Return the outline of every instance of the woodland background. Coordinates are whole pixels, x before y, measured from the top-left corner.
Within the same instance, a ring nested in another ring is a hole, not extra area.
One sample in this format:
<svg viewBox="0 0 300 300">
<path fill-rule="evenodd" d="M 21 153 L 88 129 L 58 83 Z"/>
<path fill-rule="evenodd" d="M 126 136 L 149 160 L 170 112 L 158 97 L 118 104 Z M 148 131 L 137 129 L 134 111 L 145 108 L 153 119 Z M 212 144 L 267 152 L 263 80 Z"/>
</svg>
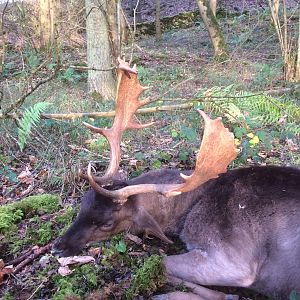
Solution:
<svg viewBox="0 0 300 300">
<path fill-rule="evenodd" d="M 68 228 L 78 211 L 81 196 L 90 186 L 78 178 L 78 169 L 86 167 L 89 161 L 93 161 L 99 173 L 104 171 L 108 163 L 109 150 L 105 138 L 93 134 L 81 125 L 83 120 L 99 127 L 110 126 L 114 112 L 115 75 L 116 59 L 119 54 L 137 65 L 141 84 L 152 87 L 144 94 L 154 100 L 137 115 L 142 122 L 157 120 L 152 128 L 126 133 L 123 139 L 121 167 L 125 177 L 134 177 L 150 169 L 167 168 L 193 169 L 195 154 L 200 143 L 201 122 L 195 110 L 199 107 L 214 117 L 221 116 L 234 135 L 241 153 L 231 167 L 261 164 L 300 165 L 300 43 L 299 2 L 295 0 L 275 1 L 218 1 L 216 13 L 208 15 L 208 22 L 219 35 L 220 39 L 215 45 L 200 14 L 200 5 L 210 5 L 209 1 L 108 1 L 76 0 L 4 1 L 0 3 L 0 237 L 0 296 L 4 299 L 132 299 L 136 297 L 144 298 L 173 288 L 165 284 L 160 265 L 161 254 L 175 254 L 185 250 L 179 241 L 174 245 L 163 245 L 160 241 L 143 239 L 126 235 L 118 235 L 110 240 L 93 244 L 84 251 L 95 258 L 96 263 L 74 266 L 72 275 L 62 278 L 57 272 L 59 264 L 49 251 L 52 242 Z M 231 291 L 249 299 L 267 299 L 246 289 Z M 4 266 L 12 263 L 15 268 L 12 274 Z"/>
</svg>

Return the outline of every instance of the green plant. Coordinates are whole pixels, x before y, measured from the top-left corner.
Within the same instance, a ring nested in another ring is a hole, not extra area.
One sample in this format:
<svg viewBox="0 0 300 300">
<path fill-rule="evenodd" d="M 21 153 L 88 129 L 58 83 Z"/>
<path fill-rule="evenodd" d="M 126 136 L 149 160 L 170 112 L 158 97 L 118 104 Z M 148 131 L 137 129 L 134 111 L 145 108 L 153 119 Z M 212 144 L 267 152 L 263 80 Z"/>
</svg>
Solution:
<svg viewBox="0 0 300 300">
<path fill-rule="evenodd" d="M 58 76 L 58 80 L 59 79 L 68 83 L 75 83 L 79 82 L 82 78 L 87 76 L 86 73 L 80 73 L 76 72 L 73 68 L 69 68 L 65 70 Z"/>
<path fill-rule="evenodd" d="M 26 109 L 25 110 L 21 119 L 19 122 L 18 131 L 18 144 L 22 152 L 24 148 L 27 140 L 30 134 L 32 127 L 36 126 L 39 122 L 41 113 L 45 111 L 45 110 L 49 105 L 49 103 L 45 102 L 37 102 L 33 107 Z"/>
<path fill-rule="evenodd" d="M 135 273 L 130 287 L 126 294 L 126 299 L 132 299 L 136 296 L 141 295 L 149 295 L 155 291 L 156 291 L 158 287 L 162 286 L 166 281 L 164 272 L 165 272 L 164 266 L 162 262 L 162 257 L 158 255 L 153 255 L 147 258 L 146 258 L 143 264 Z"/>
<path fill-rule="evenodd" d="M 51 213 L 59 209 L 59 200 L 58 196 L 46 194 L 43 195 L 30 196 L 20 201 L 5 205 L 0 207 L 0 233 L 4 234 L 14 229 L 16 224 L 24 218 L 31 213 L 41 214 L 44 213 Z"/>
<path fill-rule="evenodd" d="M 54 232 L 52 228 L 53 224 L 49 221 L 44 223 L 39 219 L 37 223 L 37 226 L 33 226 L 27 230 L 27 239 L 30 244 L 44 245 L 50 241 L 54 235 Z"/>
<path fill-rule="evenodd" d="M 52 297 L 53 300 L 65 300 L 67 296 L 76 296 L 83 297 L 87 293 L 91 291 L 97 287 L 99 279 L 102 279 L 99 275 L 99 269 L 95 266 L 91 264 L 85 264 L 87 265 L 77 266 L 73 268 L 73 273 L 67 277 L 62 277 L 58 274 L 56 274 L 52 277 L 55 287 L 56 291 Z"/>
<path fill-rule="evenodd" d="M 296 291 L 292 291 L 290 295 L 289 296 L 289 300 L 300 300 L 300 294 L 297 292 Z"/>
</svg>

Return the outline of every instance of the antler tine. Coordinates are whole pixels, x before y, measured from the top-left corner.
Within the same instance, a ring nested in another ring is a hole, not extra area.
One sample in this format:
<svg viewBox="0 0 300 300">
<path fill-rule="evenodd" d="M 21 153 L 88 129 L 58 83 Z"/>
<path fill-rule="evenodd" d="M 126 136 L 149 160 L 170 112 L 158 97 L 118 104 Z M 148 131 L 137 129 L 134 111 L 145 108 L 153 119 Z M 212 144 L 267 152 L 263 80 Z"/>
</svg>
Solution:
<svg viewBox="0 0 300 300">
<path fill-rule="evenodd" d="M 195 170 L 191 176 L 181 175 L 185 182 L 181 184 L 144 184 L 128 186 L 118 190 L 112 191 L 106 191 L 105 194 L 116 202 L 122 203 L 126 202 L 128 197 L 136 194 L 152 192 L 158 192 L 168 197 L 178 195 L 184 192 L 188 192 L 198 187 L 209 180 L 217 177 L 222 173 L 226 172 L 228 166 L 236 157 L 239 150 L 235 147 L 233 134 L 223 125 L 220 117 L 212 121 L 203 111 L 197 110 L 204 120 L 204 132 L 202 141 L 197 158 Z M 101 186 L 95 187 L 95 183 L 90 180 L 92 187 L 97 191 L 102 194 L 104 189 Z"/>
<path fill-rule="evenodd" d="M 110 150 L 110 162 L 103 177 L 94 177 L 95 181 L 101 184 L 108 184 L 117 171 L 118 169 L 121 157 L 120 149 L 120 145 L 123 132 L 127 129 L 135 129 L 144 128 L 152 125 L 155 122 L 151 122 L 146 124 L 138 124 L 133 118 L 134 114 L 138 108 L 150 102 L 149 97 L 139 102 L 139 97 L 146 88 L 146 87 L 141 86 L 137 77 L 137 71 L 135 65 L 132 69 L 128 63 L 118 57 L 119 64 L 118 69 L 118 77 L 115 116 L 113 124 L 111 128 L 99 128 L 84 122 L 83 125 L 90 129 L 91 131 L 102 134 L 109 142 Z"/>
<path fill-rule="evenodd" d="M 225 173 L 229 164 L 234 160 L 239 152 L 234 143 L 234 135 L 226 128 L 224 126 L 220 118 L 213 120 L 208 117 L 202 110 L 197 110 L 204 120 L 204 132 L 202 142 L 197 157 L 195 170 L 189 177 L 181 173 L 181 177 L 186 181 L 180 187 L 173 190 L 169 190 L 166 194 L 167 196 L 171 196 L 190 191 L 196 188 L 211 179 L 216 178 L 222 173 Z"/>
</svg>

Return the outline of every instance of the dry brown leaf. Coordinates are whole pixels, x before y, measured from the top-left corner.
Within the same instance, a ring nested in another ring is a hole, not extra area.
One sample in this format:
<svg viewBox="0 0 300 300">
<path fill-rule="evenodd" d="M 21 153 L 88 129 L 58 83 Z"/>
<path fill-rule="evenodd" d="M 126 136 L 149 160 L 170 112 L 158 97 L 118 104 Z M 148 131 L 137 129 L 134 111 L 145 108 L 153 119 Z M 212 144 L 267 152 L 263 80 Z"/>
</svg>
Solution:
<svg viewBox="0 0 300 300">
<path fill-rule="evenodd" d="M 96 257 L 100 254 L 102 249 L 100 248 L 102 247 L 92 247 L 94 248 L 90 248 L 88 251 L 88 254 L 92 256 L 92 257 Z"/>
<path fill-rule="evenodd" d="M 17 178 L 23 183 L 28 184 L 32 184 L 34 180 L 34 179 L 31 172 L 30 171 L 28 165 L 25 170 L 20 173 Z"/>
<path fill-rule="evenodd" d="M 29 185 L 26 190 L 22 191 L 19 196 L 23 196 L 22 197 L 28 194 L 33 190 L 34 186 L 34 184 L 29 184 Z"/>
<path fill-rule="evenodd" d="M 12 265 L 8 266 L 5 267 L 5 264 L 3 260 L 1 258 L 0 260 L 0 285 L 2 285 L 7 279 L 9 274 L 13 273 L 13 269 L 14 270 Z"/>
<path fill-rule="evenodd" d="M 58 272 L 60 275 L 64 277 L 65 276 L 66 276 L 70 275 L 73 271 L 67 266 L 61 266 L 60 268 L 59 266 Z"/>
<path fill-rule="evenodd" d="M 29 160 L 31 164 L 35 164 L 39 161 L 38 160 L 35 156 L 31 155 L 29 155 Z"/>
<path fill-rule="evenodd" d="M 128 233 L 126 234 L 126 238 L 127 238 L 137 244 L 141 244 L 142 243 L 142 239 L 135 235 Z"/>
<path fill-rule="evenodd" d="M 85 264 L 91 262 L 95 262 L 95 259 L 91 256 L 71 256 L 69 257 L 65 257 L 57 258 L 58 261 L 61 266 L 65 266 L 73 264 L 77 264 L 77 263 L 81 264 Z"/>
</svg>

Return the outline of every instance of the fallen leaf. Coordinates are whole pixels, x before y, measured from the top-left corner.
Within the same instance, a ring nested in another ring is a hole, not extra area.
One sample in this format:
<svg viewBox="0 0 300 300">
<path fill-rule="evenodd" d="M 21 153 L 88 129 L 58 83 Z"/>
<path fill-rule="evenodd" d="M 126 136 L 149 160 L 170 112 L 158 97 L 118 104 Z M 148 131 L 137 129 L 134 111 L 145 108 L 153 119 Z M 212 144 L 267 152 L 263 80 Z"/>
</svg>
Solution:
<svg viewBox="0 0 300 300">
<path fill-rule="evenodd" d="M 97 257 L 101 252 L 101 247 L 93 247 L 95 248 L 91 248 L 88 250 L 88 254 L 92 256 L 93 257 Z"/>
<path fill-rule="evenodd" d="M 33 190 L 34 186 L 34 184 L 29 184 L 29 185 L 26 190 L 22 191 L 19 196 L 24 196 L 31 192 Z"/>
<path fill-rule="evenodd" d="M 127 238 L 137 244 L 141 244 L 142 243 L 142 239 L 135 235 L 128 233 L 126 234 L 126 238 Z"/>
<path fill-rule="evenodd" d="M 71 256 L 69 257 L 65 257 L 57 258 L 58 261 L 61 266 L 65 266 L 78 263 L 81 264 L 85 264 L 91 262 L 95 262 L 95 259 L 91 256 Z"/>
<path fill-rule="evenodd" d="M 38 160 L 35 156 L 31 155 L 29 155 L 29 160 L 31 164 L 35 164 L 39 161 Z"/>
<path fill-rule="evenodd" d="M 3 260 L 1 258 L 0 261 L 0 285 L 4 283 L 7 279 L 9 274 L 13 273 L 13 267 L 12 265 L 8 266 L 5 267 L 5 264 Z"/>
<path fill-rule="evenodd" d="M 44 268 L 50 263 L 50 259 L 49 255 L 45 255 L 41 257 L 39 261 L 40 266 Z"/>
<path fill-rule="evenodd" d="M 58 272 L 60 275 L 64 277 L 65 276 L 66 276 L 70 275 L 73 271 L 67 266 L 61 266 L 60 268 L 59 266 Z"/>
<path fill-rule="evenodd" d="M 17 177 L 22 183 L 29 184 L 33 184 L 31 183 L 35 180 L 34 179 L 31 172 L 30 171 L 28 165 L 25 170 L 20 173 Z"/>
</svg>

